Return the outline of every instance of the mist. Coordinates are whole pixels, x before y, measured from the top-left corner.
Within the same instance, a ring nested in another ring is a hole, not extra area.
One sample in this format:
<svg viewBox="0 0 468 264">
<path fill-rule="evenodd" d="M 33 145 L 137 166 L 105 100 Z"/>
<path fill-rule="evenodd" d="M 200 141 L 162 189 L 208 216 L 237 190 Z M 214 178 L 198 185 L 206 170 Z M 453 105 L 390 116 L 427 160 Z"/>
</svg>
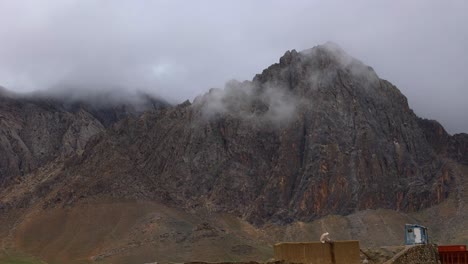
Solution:
<svg viewBox="0 0 468 264">
<path fill-rule="evenodd" d="M 208 93 L 195 98 L 193 105 L 201 109 L 202 116 L 207 120 L 221 116 L 230 115 L 245 121 L 260 122 L 278 127 L 281 127 L 290 123 L 296 117 L 297 109 L 306 102 L 296 96 L 287 88 L 271 84 L 264 84 L 262 88 L 258 83 L 246 81 L 241 83 L 233 79 L 227 83 L 223 89 L 210 89 Z"/>
<path fill-rule="evenodd" d="M 468 96 L 468 22 L 466 1 L 388 1 L 384 2 L 366 1 L 178 1 L 103 1 L 77 0 L 9 1 L 0 1 L 0 86 L 19 92 L 45 90 L 68 94 L 83 94 L 109 89 L 118 93 L 124 91 L 145 91 L 175 103 L 190 100 L 212 88 L 223 87 L 227 80 L 251 80 L 254 75 L 278 60 L 286 50 L 304 50 L 329 41 L 335 42 L 351 55 L 373 67 L 379 77 L 391 81 L 408 97 L 410 105 L 419 116 L 439 120 L 450 133 L 468 132 L 468 105 L 465 101 Z"/>
</svg>

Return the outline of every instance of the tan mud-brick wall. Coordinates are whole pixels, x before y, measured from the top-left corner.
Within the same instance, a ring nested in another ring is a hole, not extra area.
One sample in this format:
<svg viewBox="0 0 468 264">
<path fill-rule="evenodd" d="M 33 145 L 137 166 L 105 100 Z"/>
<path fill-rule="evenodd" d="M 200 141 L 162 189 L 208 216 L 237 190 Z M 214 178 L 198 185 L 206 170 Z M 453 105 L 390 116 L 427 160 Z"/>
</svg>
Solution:
<svg viewBox="0 0 468 264">
<path fill-rule="evenodd" d="M 317 264 L 360 264 L 360 249 L 358 241 L 337 241 L 332 244 L 316 242 L 300 243 L 279 243 L 274 246 L 274 254 L 275 260 L 283 260 L 294 263 Z"/>
</svg>

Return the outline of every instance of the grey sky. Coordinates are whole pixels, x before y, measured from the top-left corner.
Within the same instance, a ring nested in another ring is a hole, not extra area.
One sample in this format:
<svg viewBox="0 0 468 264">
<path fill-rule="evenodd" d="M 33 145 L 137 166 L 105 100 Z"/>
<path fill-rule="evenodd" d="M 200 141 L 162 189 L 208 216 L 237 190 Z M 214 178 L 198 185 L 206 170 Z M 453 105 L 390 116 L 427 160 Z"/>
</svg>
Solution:
<svg viewBox="0 0 468 264">
<path fill-rule="evenodd" d="M 93 89 L 118 86 L 133 89 L 151 90 L 167 98 L 177 101 L 191 99 L 213 87 L 220 87 L 230 79 L 249 79 L 274 62 L 288 49 L 303 50 L 328 41 L 337 43 L 350 54 L 374 68 L 381 78 L 387 79 L 399 87 L 408 98 L 413 109 L 419 116 L 439 120 L 451 133 L 468 131 L 468 15 L 468 1 L 432 1 L 426 0 L 402 1 L 265 1 L 176 1 L 60 0 L 54 1 L 0 0 L 0 85 L 19 91 L 26 91 L 71 85 Z"/>
</svg>

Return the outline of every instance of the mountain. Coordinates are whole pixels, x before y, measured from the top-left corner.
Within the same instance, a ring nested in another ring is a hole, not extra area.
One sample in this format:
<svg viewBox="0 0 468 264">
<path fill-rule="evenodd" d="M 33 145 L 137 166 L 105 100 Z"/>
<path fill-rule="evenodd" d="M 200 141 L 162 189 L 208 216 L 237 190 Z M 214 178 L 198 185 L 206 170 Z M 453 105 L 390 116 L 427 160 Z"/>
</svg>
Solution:
<svg viewBox="0 0 468 264">
<path fill-rule="evenodd" d="M 417 221 L 440 227 L 433 230 L 440 242 L 468 239 L 468 234 L 446 235 L 448 228 L 427 216 L 428 212 L 438 212 L 440 216 L 453 218 L 452 227 L 466 225 L 464 210 L 468 138 L 467 134 L 449 135 L 438 122 L 418 118 L 410 108 L 404 95 L 390 82 L 380 79 L 371 67 L 350 56 L 335 44 L 327 43 L 302 52 L 288 51 L 279 60 L 249 81 L 228 83 L 224 89 L 214 89 L 190 102 L 174 106 L 155 107 L 151 102 L 136 114 L 115 115 L 85 103 L 71 104 L 58 100 L 3 98 L 0 110 L 1 132 L 0 210 L 3 215 L 5 245 L 54 261 L 75 261 L 79 259 L 117 263 L 131 263 L 149 261 L 154 258 L 159 261 L 254 259 L 271 256 L 270 245 L 280 240 L 310 239 L 326 229 L 335 231 L 335 237 L 363 239 L 365 245 L 399 243 L 398 230 L 407 221 Z M 116 104 L 111 112 L 126 108 Z"/>
</svg>

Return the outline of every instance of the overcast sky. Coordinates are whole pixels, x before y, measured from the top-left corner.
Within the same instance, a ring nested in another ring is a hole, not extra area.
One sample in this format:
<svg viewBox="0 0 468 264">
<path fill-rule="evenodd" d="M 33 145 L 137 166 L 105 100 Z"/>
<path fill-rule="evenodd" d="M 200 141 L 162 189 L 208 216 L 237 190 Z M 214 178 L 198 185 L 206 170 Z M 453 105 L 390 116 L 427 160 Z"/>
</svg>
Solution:
<svg viewBox="0 0 468 264">
<path fill-rule="evenodd" d="M 374 68 L 381 78 L 391 81 L 408 97 L 411 106 L 419 116 L 439 120 L 451 133 L 468 131 L 468 1 L 407 1 L 355 1 L 252 1 L 177 1 L 59 0 L 55 1 L 45 0 L 0 0 L 0 85 L 16 91 L 27 91 L 67 86 L 96 88 L 117 86 L 132 89 L 150 90 L 172 100 L 181 101 L 193 98 L 213 87 L 221 87 L 230 79 L 249 80 L 291 49 L 303 50 L 330 41 L 337 43 L 350 54 Z"/>
</svg>

